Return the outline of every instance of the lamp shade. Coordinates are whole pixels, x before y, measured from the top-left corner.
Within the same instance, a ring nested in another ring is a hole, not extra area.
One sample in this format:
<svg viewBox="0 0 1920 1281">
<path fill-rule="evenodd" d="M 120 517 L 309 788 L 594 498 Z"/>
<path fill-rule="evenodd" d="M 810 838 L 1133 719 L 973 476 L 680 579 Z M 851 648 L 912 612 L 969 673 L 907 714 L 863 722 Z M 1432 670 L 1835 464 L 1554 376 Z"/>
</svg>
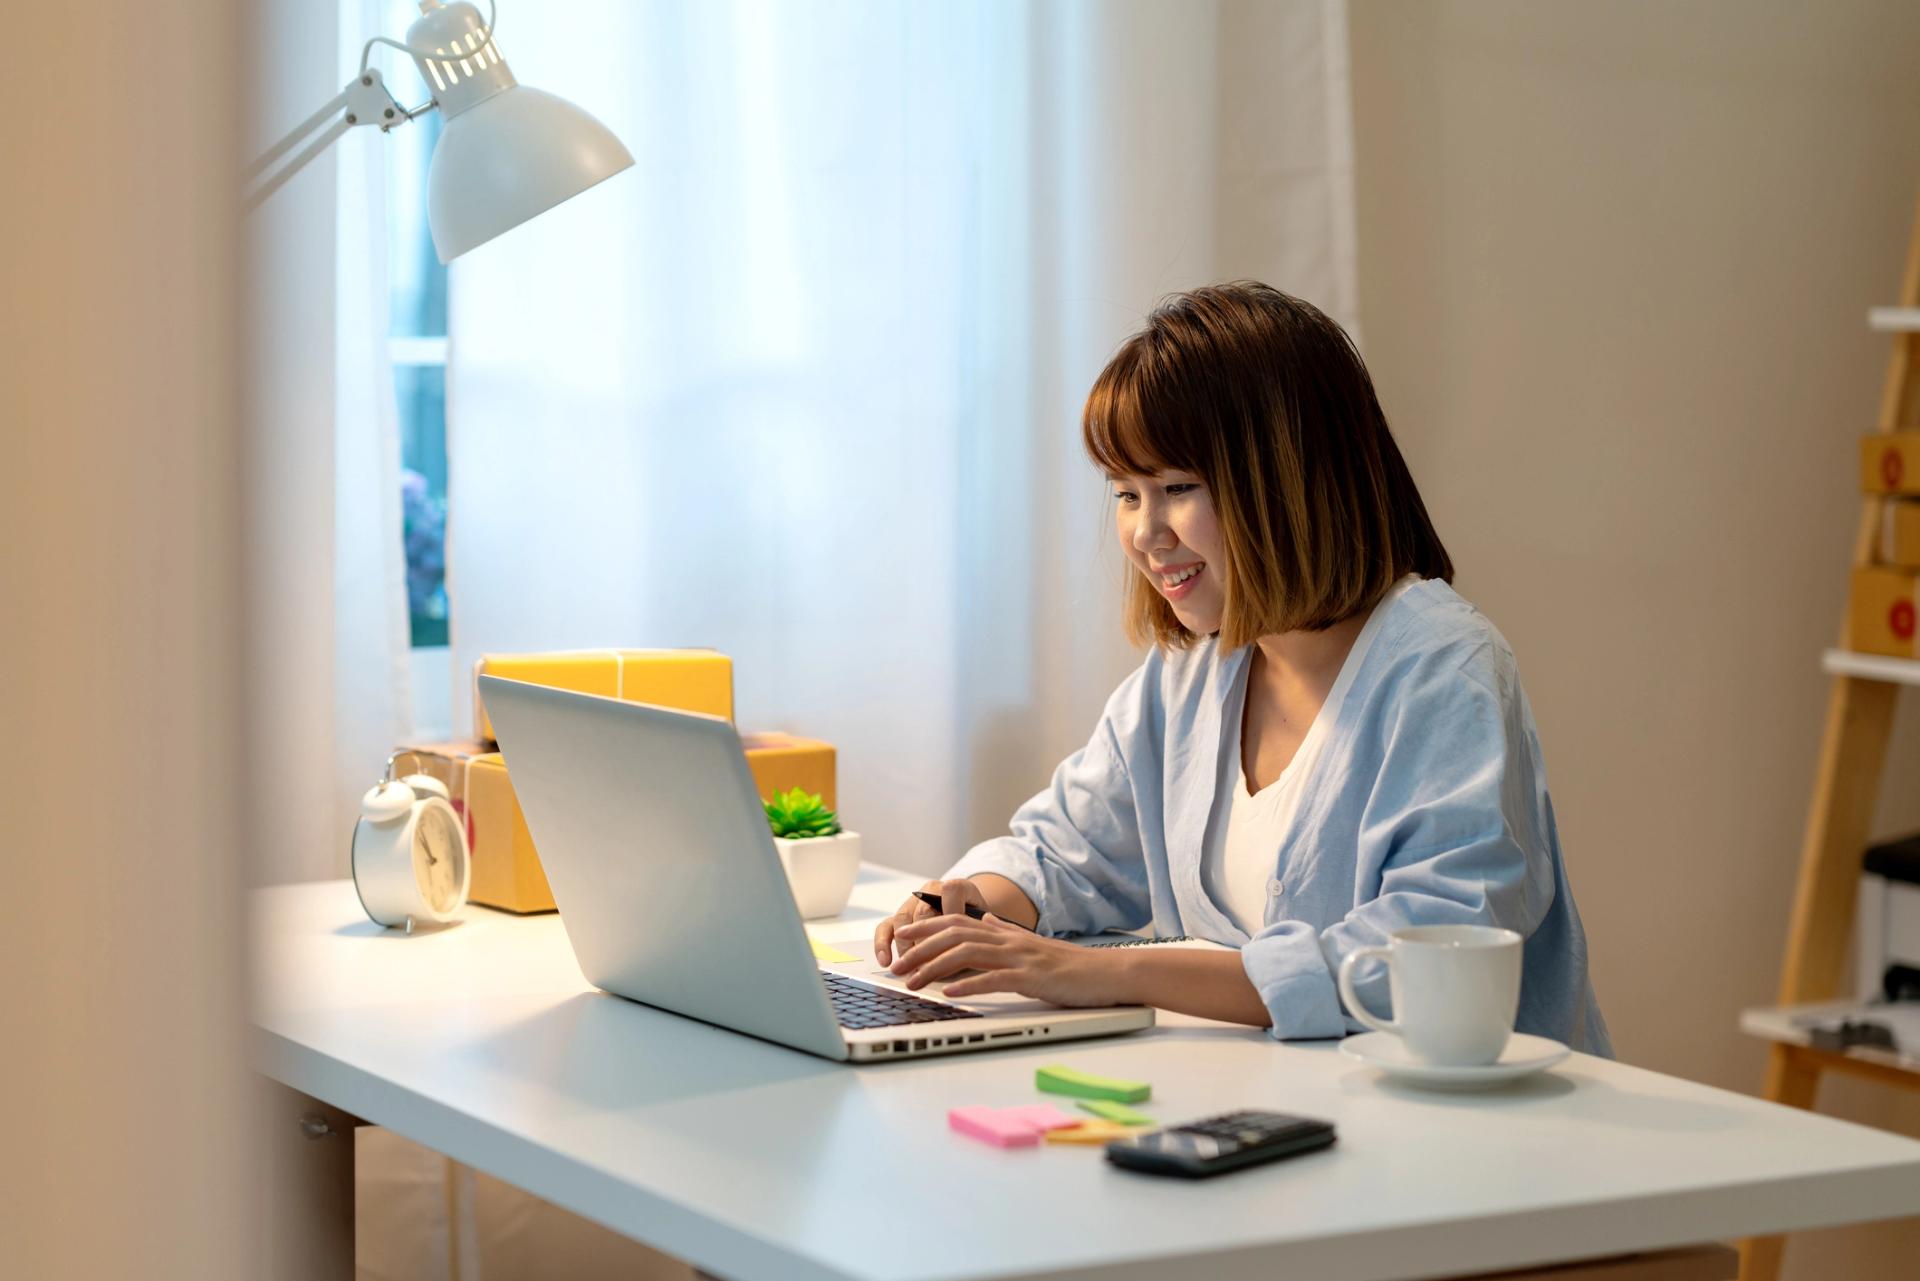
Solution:
<svg viewBox="0 0 1920 1281">
<path fill-rule="evenodd" d="M 444 264 L 633 165 L 633 157 L 613 133 L 591 116 L 560 97 L 514 83 L 447 118 L 432 157 L 428 181 L 428 218 L 437 256 Z"/>
</svg>

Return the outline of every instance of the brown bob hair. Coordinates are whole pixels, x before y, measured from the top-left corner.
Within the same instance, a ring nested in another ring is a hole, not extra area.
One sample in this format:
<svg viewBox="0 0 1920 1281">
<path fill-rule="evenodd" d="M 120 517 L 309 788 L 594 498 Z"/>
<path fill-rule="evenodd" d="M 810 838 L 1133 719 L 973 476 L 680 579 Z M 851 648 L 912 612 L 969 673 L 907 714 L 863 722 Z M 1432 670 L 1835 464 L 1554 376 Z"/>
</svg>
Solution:
<svg viewBox="0 0 1920 1281">
<path fill-rule="evenodd" d="M 1227 562 L 1220 644 L 1230 651 L 1268 634 L 1325 628 L 1372 606 L 1393 583 L 1408 573 L 1451 582 L 1454 570 L 1386 422 L 1365 365 L 1344 330 L 1316 307 L 1264 284 L 1244 281 L 1195 289 L 1166 299 L 1106 365 L 1089 394 L 1083 414 L 1083 442 L 1091 459 L 1111 476 L 1152 476 L 1171 469 L 1194 473 L 1206 485 L 1220 524 Z M 1134 643 L 1186 649 L 1201 639 L 1184 626 L 1148 576 L 1129 566 L 1125 608 L 1126 633 Z"/>
</svg>

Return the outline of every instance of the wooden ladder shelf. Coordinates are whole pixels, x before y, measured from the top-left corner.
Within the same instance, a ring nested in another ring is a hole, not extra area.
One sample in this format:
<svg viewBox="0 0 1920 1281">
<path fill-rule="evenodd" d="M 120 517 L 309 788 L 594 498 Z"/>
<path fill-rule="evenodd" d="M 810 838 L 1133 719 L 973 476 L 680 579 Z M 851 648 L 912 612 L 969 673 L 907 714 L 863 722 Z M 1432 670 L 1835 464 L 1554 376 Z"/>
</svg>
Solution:
<svg viewBox="0 0 1920 1281">
<path fill-rule="evenodd" d="M 1833 676 L 1813 795 L 1805 832 L 1779 994 L 1782 1008 L 1835 1000 L 1845 966 L 1862 864 L 1889 740 L 1897 694 L 1903 684 L 1920 684 L 1920 662 L 1841 651 L 1829 651 L 1822 664 Z M 1770 1101 L 1811 1109 L 1822 1072 L 1838 1071 L 1920 1091 L 1920 1061 L 1883 1053 L 1821 1050 L 1794 1036 L 1784 1010 L 1748 1011 L 1742 1027 L 1772 1039 L 1764 1093 Z M 1920 208 L 1918 204 L 1898 307 L 1874 310 L 1872 327 L 1894 334 L 1878 424 L 1881 433 L 1920 429 Z M 1777 1281 L 1785 1242 L 1784 1236 L 1749 1240 L 1742 1245 L 1742 1281 Z M 1865 497 L 1852 559 L 1855 567 L 1874 565 L 1886 498 Z"/>
</svg>

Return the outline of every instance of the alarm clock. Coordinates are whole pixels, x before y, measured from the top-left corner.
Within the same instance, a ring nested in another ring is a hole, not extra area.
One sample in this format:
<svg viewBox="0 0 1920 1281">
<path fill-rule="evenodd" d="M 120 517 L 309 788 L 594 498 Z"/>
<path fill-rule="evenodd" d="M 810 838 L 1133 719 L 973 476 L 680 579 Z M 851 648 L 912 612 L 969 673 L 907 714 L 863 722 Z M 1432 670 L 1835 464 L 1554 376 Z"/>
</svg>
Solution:
<svg viewBox="0 0 1920 1281">
<path fill-rule="evenodd" d="M 467 900 L 470 886 L 470 859 L 464 826 L 451 804 L 446 786 L 428 775 L 416 774 L 394 781 L 391 758 L 384 777 L 362 797 L 362 811 L 353 831 L 351 854 L 352 876 L 362 907 L 376 924 L 412 931 L 415 921 L 445 922 L 451 920 Z"/>
</svg>

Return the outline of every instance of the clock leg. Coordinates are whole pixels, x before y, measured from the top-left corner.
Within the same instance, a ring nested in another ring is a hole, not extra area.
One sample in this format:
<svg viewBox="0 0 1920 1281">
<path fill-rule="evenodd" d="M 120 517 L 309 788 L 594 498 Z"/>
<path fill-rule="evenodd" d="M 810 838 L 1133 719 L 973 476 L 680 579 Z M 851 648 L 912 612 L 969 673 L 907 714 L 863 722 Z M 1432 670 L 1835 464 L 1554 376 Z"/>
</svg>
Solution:
<svg viewBox="0 0 1920 1281">
<path fill-rule="evenodd" d="M 362 1123 L 357 1118 L 270 1079 L 258 1077 L 258 1122 L 254 1131 L 258 1154 L 257 1203 L 260 1211 L 259 1264 L 255 1274 L 294 1281 L 353 1281 L 355 1270 L 354 1177 L 354 1128 Z"/>
</svg>

